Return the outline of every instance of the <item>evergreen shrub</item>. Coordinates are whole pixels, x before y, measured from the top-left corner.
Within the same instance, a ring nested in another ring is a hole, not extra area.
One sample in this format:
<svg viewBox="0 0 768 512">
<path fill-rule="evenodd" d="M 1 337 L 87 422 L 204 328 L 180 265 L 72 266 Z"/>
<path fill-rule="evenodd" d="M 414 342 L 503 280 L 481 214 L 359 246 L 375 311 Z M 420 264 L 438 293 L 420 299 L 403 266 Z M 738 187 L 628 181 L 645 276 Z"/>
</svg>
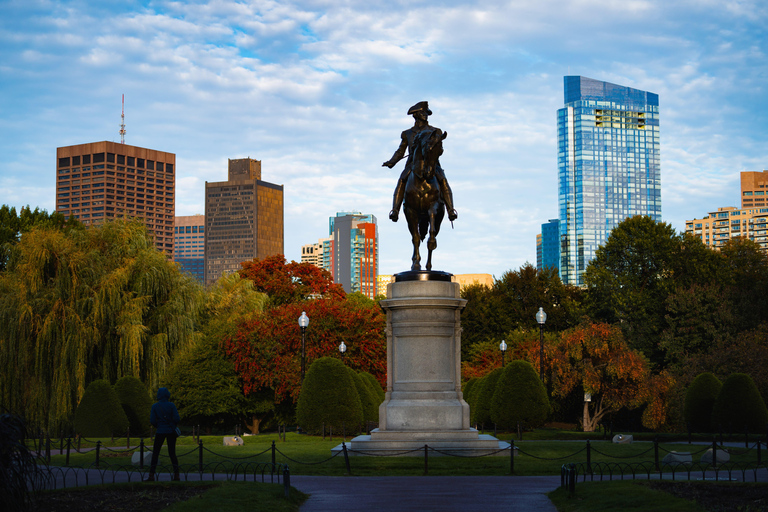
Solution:
<svg viewBox="0 0 768 512">
<path fill-rule="evenodd" d="M 374 392 L 360 374 L 351 368 L 347 367 L 348 372 L 353 380 L 360 399 L 363 415 L 363 422 L 374 422 L 378 421 L 378 402 Z M 348 426 L 346 431 L 350 431 L 350 427 Z"/>
<path fill-rule="evenodd" d="M 497 368 L 482 378 L 482 380 L 479 384 L 479 389 L 474 403 L 476 411 L 474 419 L 475 423 L 484 424 L 492 422 L 490 410 L 492 398 L 495 391 L 498 380 L 503 372 L 503 368 Z"/>
<path fill-rule="evenodd" d="M 76 432 L 85 437 L 104 437 L 125 435 L 129 424 L 127 416 L 113 387 L 105 380 L 95 380 L 88 385 L 75 412 L 74 424 Z"/>
<path fill-rule="evenodd" d="M 712 416 L 712 425 L 718 429 L 723 428 L 730 432 L 743 432 L 746 427 L 750 432 L 763 433 L 768 423 L 768 410 L 753 380 L 747 373 L 734 373 L 725 380 L 714 404 Z"/>
<path fill-rule="evenodd" d="M 714 404 L 719 393 L 722 387 L 720 380 L 712 373 L 702 373 L 693 380 L 687 390 L 685 395 L 683 415 L 688 428 L 693 432 L 712 432 L 712 416 Z"/>
<path fill-rule="evenodd" d="M 316 434 L 321 432 L 324 424 L 326 429 L 332 427 L 335 432 L 342 432 L 342 428 L 353 429 L 363 421 L 363 413 L 361 401 L 354 380 L 343 363 L 338 358 L 324 357 L 313 362 L 305 375 L 296 409 L 296 419 L 300 426 L 308 432 Z"/>
<path fill-rule="evenodd" d="M 130 432 L 131 436 L 137 436 L 146 437 L 150 435 L 150 425 L 149 421 L 152 402 L 148 391 L 140 379 L 132 376 L 125 376 L 118 380 L 113 386 L 129 422 Z"/>
<path fill-rule="evenodd" d="M 498 379 L 491 399 L 490 410 L 491 419 L 499 428 L 512 429 L 516 427 L 518 423 L 527 428 L 534 428 L 542 425 L 551 411 L 546 389 L 538 374 L 531 364 L 526 361 L 514 360 L 506 366 Z"/>
</svg>

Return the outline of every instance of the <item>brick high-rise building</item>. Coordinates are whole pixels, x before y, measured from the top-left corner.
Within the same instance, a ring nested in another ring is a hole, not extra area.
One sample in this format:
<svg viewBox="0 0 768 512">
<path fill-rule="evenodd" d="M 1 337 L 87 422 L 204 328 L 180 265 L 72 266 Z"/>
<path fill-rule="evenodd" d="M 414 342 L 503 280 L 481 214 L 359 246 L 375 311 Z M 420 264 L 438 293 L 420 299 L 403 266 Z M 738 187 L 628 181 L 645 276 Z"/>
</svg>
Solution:
<svg viewBox="0 0 768 512">
<path fill-rule="evenodd" d="M 741 208 L 744 209 L 764 207 L 768 205 L 766 198 L 766 194 L 768 194 L 768 169 L 761 172 L 747 171 L 749 172 L 741 172 L 740 178 L 741 182 Z"/>
<path fill-rule="evenodd" d="M 223 182 L 206 182 L 205 195 L 205 282 L 210 285 L 224 274 L 239 271 L 241 262 L 260 259 L 277 254 L 284 254 L 284 217 L 283 186 L 261 181 L 261 161 L 246 158 L 228 161 L 228 180 Z"/>
<path fill-rule="evenodd" d="M 173 234 L 175 211 L 175 154 L 113 142 L 103 141 L 57 148 L 56 179 L 56 211 L 68 217 L 73 216 L 86 225 L 96 225 L 113 218 L 130 217 L 143 219 L 149 232 L 154 236 L 155 246 L 170 257 L 173 252 Z"/>
</svg>

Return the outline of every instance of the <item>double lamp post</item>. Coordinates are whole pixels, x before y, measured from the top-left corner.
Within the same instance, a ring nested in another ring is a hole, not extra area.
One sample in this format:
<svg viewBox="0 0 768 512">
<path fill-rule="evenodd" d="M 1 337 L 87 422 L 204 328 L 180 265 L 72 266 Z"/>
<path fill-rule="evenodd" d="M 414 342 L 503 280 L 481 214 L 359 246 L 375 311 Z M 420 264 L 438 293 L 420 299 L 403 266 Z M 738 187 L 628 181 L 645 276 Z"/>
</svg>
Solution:
<svg viewBox="0 0 768 512">
<path fill-rule="evenodd" d="M 301 382 L 303 382 L 305 374 L 306 350 L 306 329 L 309 324 L 309 318 L 303 310 L 301 314 L 298 320 L 298 323 L 301 329 Z M 342 341 L 338 348 L 341 355 L 342 362 L 343 362 L 345 353 L 347 349 L 347 345 Z"/>
<path fill-rule="evenodd" d="M 544 353 L 543 344 L 543 327 L 546 321 L 547 315 L 541 306 L 535 316 L 536 320 L 539 324 L 540 330 L 540 354 L 539 371 L 540 379 L 542 379 L 542 373 Z M 504 340 L 502 340 L 499 346 L 501 352 L 502 358 L 502 362 L 501 366 L 504 367 L 505 364 L 504 360 L 506 351 L 508 347 Z"/>
</svg>

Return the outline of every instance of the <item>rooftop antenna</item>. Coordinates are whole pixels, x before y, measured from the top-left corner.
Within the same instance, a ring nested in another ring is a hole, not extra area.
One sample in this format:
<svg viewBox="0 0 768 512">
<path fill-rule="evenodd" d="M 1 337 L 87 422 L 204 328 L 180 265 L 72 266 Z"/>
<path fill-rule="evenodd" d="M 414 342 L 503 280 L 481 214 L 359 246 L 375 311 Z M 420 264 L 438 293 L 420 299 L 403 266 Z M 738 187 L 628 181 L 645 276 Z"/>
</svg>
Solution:
<svg viewBox="0 0 768 512">
<path fill-rule="evenodd" d="M 121 138 L 121 144 L 125 144 L 125 137 L 126 131 L 125 126 L 124 105 L 124 94 L 122 94 L 122 107 L 121 118 L 120 131 L 119 131 Z"/>
</svg>

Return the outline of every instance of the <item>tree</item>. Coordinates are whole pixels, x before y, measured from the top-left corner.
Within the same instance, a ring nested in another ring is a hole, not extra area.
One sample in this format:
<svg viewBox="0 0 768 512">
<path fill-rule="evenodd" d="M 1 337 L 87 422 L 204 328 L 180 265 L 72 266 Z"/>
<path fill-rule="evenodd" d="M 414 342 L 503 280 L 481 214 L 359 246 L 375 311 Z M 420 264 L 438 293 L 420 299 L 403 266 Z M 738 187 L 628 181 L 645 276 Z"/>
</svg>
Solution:
<svg viewBox="0 0 768 512">
<path fill-rule="evenodd" d="M 106 380 L 98 379 L 88 385 L 75 413 L 74 420 L 75 430 L 83 437 L 107 437 L 115 435 L 125 435 L 129 425 L 128 419 L 121 405 L 117 394 L 111 385 Z"/>
<path fill-rule="evenodd" d="M 712 432 L 712 421 L 713 407 L 723 385 L 718 378 L 711 373 L 702 373 L 696 377 L 686 391 L 684 410 L 684 417 L 689 429 L 695 432 Z"/>
<path fill-rule="evenodd" d="M 363 422 L 363 412 L 361 402 L 353 379 L 347 368 L 338 358 L 324 357 L 313 362 L 306 374 L 297 405 L 296 412 L 297 421 L 307 432 L 316 433 L 321 431 L 323 427 L 341 431 L 345 429 L 352 429 Z"/>
<path fill-rule="evenodd" d="M 115 383 L 114 388 L 116 394 L 129 422 L 130 432 L 132 435 L 146 437 L 150 435 L 150 413 L 152 401 L 146 388 L 142 382 L 137 378 L 132 376 L 124 376 Z"/>
<path fill-rule="evenodd" d="M 722 276 L 722 256 L 706 248 L 699 239 L 689 235 L 677 235 L 669 224 L 657 222 L 646 216 L 635 216 L 625 220 L 613 229 L 605 244 L 601 246 L 585 271 L 584 280 L 587 287 L 586 308 L 598 320 L 620 325 L 631 348 L 641 350 L 656 367 L 663 368 L 665 357 L 657 342 L 665 328 L 666 300 L 675 290 L 688 289 L 693 285 L 717 282 Z"/>
<path fill-rule="evenodd" d="M 274 306 L 292 303 L 300 302 L 309 298 L 323 296 L 342 298 L 345 294 L 341 285 L 335 284 L 332 276 L 329 272 L 308 263 L 286 262 L 284 255 L 276 255 L 265 258 L 241 263 L 240 276 L 253 282 L 256 290 L 266 294 Z"/>
<path fill-rule="evenodd" d="M 537 427 L 543 424 L 551 410 L 546 389 L 532 365 L 526 361 L 516 360 L 507 365 L 503 370 L 496 385 L 491 401 L 490 413 L 492 421 L 499 427 L 509 429 L 519 425 L 529 428 Z"/>
<path fill-rule="evenodd" d="M 68 220 L 61 214 L 54 212 L 48 214 L 46 210 L 41 210 L 37 207 L 33 210 L 28 206 L 22 207 L 18 215 L 15 208 L 4 205 L 0 209 L 0 271 L 5 270 L 14 245 L 20 240 L 21 235 L 36 227 L 42 227 L 60 229 L 82 228 L 83 226 L 73 217 Z"/>
<path fill-rule="evenodd" d="M 768 409 L 750 376 L 743 373 L 734 373 L 727 378 L 723 384 L 713 406 L 712 415 L 712 425 L 717 428 L 727 428 L 729 432 L 740 431 L 745 427 L 751 432 L 763 432 L 768 421 Z"/>
<path fill-rule="evenodd" d="M 601 420 L 606 414 L 617 411 L 623 407 L 636 408 L 643 402 L 643 389 L 649 374 L 647 362 L 640 352 L 629 348 L 619 328 L 606 324 L 589 322 L 564 332 L 561 336 L 558 345 L 551 349 L 551 367 L 553 392 L 555 396 L 566 397 L 576 386 L 581 386 L 585 393 L 591 394 L 591 402 L 584 401 L 582 427 L 587 432 L 594 431 Z"/>
<path fill-rule="evenodd" d="M 13 411 L 24 415 L 31 421 L 52 429 L 69 422 L 88 382 L 102 378 L 112 382 L 125 375 L 135 376 L 155 389 L 175 352 L 192 343 L 202 289 L 155 248 L 150 235 L 139 221 L 126 222 L 121 220 L 81 230 L 62 231 L 57 229 L 37 227 L 26 233 L 13 248 L 8 267 L 0 277 L 0 400 Z"/>
<path fill-rule="evenodd" d="M 379 403 L 378 398 L 368 384 L 359 373 L 348 367 L 346 367 L 355 384 L 361 403 L 364 422 L 377 422 L 379 418 L 379 414 L 378 407 Z"/>
<path fill-rule="evenodd" d="M 297 320 L 303 310 L 310 317 L 310 324 L 306 332 L 305 352 L 307 364 L 323 356 L 338 354 L 338 346 L 343 340 L 348 347 L 344 362 L 352 368 L 372 373 L 380 382 L 384 382 L 386 371 L 386 358 L 385 319 L 381 309 L 374 305 L 362 307 L 360 303 L 347 301 L 343 298 L 329 297 L 297 303 L 290 303 L 270 308 L 257 320 L 241 323 L 234 335 L 226 337 L 223 341 L 224 350 L 239 376 L 246 396 L 267 389 L 273 390 L 276 404 L 285 401 L 295 404 L 300 390 L 301 332 Z"/>
</svg>

